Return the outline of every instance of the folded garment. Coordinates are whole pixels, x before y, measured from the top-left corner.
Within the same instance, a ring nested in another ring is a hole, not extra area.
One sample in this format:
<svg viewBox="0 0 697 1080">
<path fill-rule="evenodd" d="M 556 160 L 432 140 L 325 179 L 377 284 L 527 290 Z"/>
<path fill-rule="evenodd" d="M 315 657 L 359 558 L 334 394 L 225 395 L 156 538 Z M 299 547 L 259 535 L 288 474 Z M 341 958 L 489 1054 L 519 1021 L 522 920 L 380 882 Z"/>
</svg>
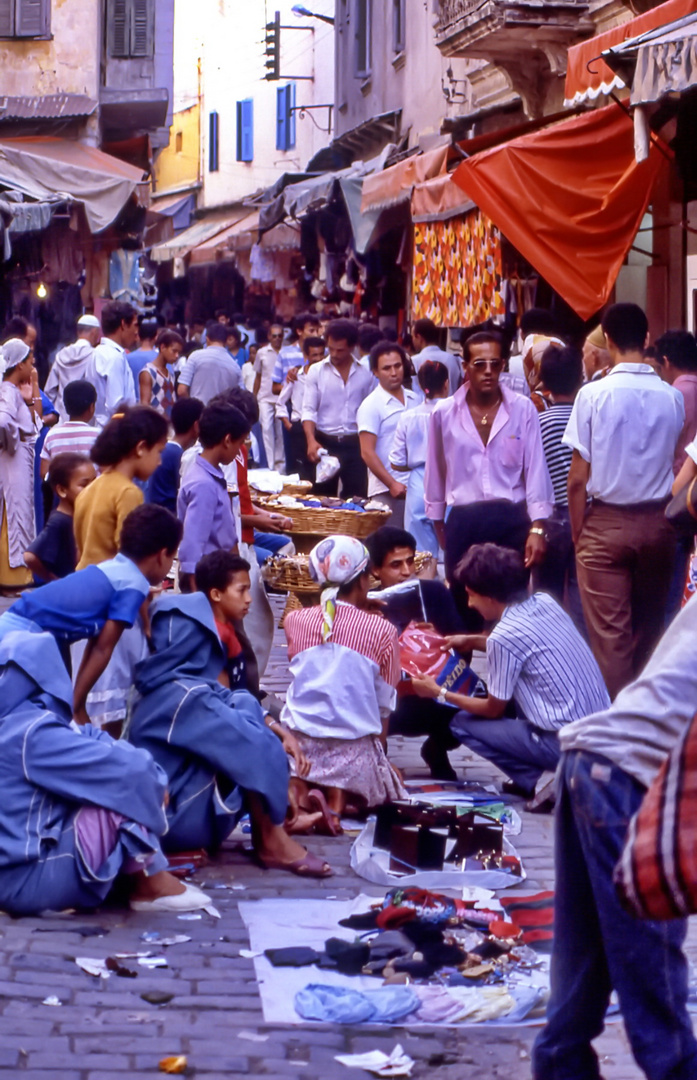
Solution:
<svg viewBox="0 0 697 1080">
<path fill-rule="evenodd" d="M 553 940 L 554 912 L 554 893 L 549 890 L 527 897 L 501 897 L 501 902 L 508 920 L 523 930 L 521 942 L 533 946 L 537 952 L 550 952 Z"/>
<path fill-rule="evenodd" d="M 330 938 L 325 943 L 325 951 L 327 958 L 336 969 L 347 975 L 358 975 L 370 958 L 370 946 L 364 942 L 350 942 L 337 938 Z M 319 966 L 331 966 L 328 964 L 323 964 Z"/>
<path fill-rule="evenodd" d="M 411 988 L 404 986 L 388 986 L 374 991 L 360 992 L 349 988 L 316 984 L 310 984 L 296 994 L 294 1002 L 295 1010 L 303 1019 L 345 1024 L 367 1022 L 394 1023 L 419 1009 L 420 999 Z"/>
<path fill-rule="evenodd" d="M 305 946 L 294 946 L 296 947 L 275 948 L 265 950 L 265 955 L 274 967 L 301 967 L 317 963 L 323 955 L 312 948 Z"/>
</svg>

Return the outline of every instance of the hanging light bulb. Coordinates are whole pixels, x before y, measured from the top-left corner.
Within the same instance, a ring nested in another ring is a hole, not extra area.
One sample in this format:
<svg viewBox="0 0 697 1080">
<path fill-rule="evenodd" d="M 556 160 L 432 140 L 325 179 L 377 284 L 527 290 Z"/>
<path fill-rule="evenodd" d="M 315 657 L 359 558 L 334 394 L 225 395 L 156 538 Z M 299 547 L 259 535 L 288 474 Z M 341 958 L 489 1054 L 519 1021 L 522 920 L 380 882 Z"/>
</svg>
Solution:
<svg viewBox="0 0 697 1080">
<path fill-rule="evenodd" d="M 37 297 L 40 299 L 44 299 L 47 297 L 48 293 L 47 289 L 44 283 L 39 283 L 37 290 Z"/>
</svg>

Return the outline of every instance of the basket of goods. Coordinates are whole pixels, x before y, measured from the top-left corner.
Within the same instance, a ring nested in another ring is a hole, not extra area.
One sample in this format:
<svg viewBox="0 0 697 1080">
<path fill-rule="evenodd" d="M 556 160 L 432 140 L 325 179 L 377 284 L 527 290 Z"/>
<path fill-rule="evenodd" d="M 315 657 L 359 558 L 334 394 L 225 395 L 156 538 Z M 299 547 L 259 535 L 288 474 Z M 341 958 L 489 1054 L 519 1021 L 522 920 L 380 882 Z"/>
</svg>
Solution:
<svg viewBox="0 0 697 1080">
<path fill-rule="evenodd" d="M 308 480 L 302 480 L 297 473 L 286 476 L 279 473 L 274 470 L 262 469 L 251 469 L 248 474 L 249 485 L 253 492 L 253 497 L 256 502 L 257 496 L 269 496 L 275 494 L 280 494 L 288 496 L 301 495 L 306 495 L 312 490 L 312 483 Z"/>
<path fill-rule="evenodd" d="M 289 496 L 303 496 L 308 494 L 312 488 L 312 482 L 305 480 L 290 481 L 284 482 L 281 494 Z"/>
<path fill-rule="evenodd" d="M 280 513 L 292 520 L 293 525 L 285 531 L 291 534 L 303 534 L 316 536 L 349 535 L 361 539 L 369 536 L 388 521 L 391 515 L 391 509 L 378 501 L 356 498 L 346 501 L 339 498 L 312 496 L 296 496 L 276 495 L 254 500 L 271 512 Z"/>
<path fill-rule="evenodd" d="M 276 556 L 271 558 L 265 563 L 262 571 L 264 579 L 272 588 L 295 593 L 300 592 L 308 592 L 317 593 L 321 590 L 317 582 L 312 579 L 309 569 L 309 556 L 300 554 L 289 556 Z"/>
</svg>

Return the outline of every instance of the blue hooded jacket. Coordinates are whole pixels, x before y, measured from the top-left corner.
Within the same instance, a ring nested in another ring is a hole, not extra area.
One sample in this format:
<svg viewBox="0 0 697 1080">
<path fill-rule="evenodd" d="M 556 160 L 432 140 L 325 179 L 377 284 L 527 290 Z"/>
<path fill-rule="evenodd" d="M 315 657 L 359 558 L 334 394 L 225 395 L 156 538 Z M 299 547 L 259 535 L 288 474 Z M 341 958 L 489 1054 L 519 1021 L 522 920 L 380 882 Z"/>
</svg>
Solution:
<svg viewBox="0 0 697 1080">
<path fill-rule="evenodd" d="M 286 755 L 278 738 L 266 726 L 261 705 L 247 690 L 229 691 L 216 681 L 226 662 L 210 605 L 204 593 L 161 597 L 152 608 L 151 623 L 155 654 L 137 665 L 135 684 L 141 698 L 134 708 L 127 736 L 136 746 L 147 748 L 169 777 L 168 833 L 162 844 L 167 850 L 216 849 L 233 829 L 244 810 L 243 794 L 245 790 L 262 796 L 273 823 L 282 824 L 287 808 L 289 768 Z"/>
<path fill-rule="evenodd" d="M 75 838 L 74 822 L 81 805 L 106 808 L 124 816 L 133 832 L 132 841 L 143 851 L 160 851 L 157 842 L 145 843 L 145 834 L 132 823 L 159 837 L 167 828 L 163 805 L 167 779 L 148 753 L 115 740 L 88 724 L 81 728 L 72 723 L 72 687 L 52 634 L 19 631 L 8 634 L 0 643 L 0 908 L 17 912 L 34 911 L 59 906 L 56 902 L 64 884 L 72 905 L 93 905 L 105 896 L 124 858 L 122 849 L 97 874 L 84 861 Z M 51 859 L 50 887 L 40 867 Z"/>
</svg>

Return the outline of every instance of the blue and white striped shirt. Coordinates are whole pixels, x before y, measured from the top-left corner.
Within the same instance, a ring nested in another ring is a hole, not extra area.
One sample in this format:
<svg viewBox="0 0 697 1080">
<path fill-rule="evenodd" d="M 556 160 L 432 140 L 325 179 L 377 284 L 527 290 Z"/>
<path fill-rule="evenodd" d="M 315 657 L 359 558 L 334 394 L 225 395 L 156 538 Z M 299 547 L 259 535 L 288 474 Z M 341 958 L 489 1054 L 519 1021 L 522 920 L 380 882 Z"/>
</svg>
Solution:
<svg viewBox="0 0 697 1080">
<path fill-rule="evenodd" d="M 537 728 L 556 731 L 566 724 L 608 707 L 610 700 L 599 668 L 588 646 L 567 614 L 549 594 L 539 592 L 520 603 L 508 606 L 487 640 L 488 684 L 489 695 L 501 700 L 514 699 L 519 714 Z"/>
</svg>

